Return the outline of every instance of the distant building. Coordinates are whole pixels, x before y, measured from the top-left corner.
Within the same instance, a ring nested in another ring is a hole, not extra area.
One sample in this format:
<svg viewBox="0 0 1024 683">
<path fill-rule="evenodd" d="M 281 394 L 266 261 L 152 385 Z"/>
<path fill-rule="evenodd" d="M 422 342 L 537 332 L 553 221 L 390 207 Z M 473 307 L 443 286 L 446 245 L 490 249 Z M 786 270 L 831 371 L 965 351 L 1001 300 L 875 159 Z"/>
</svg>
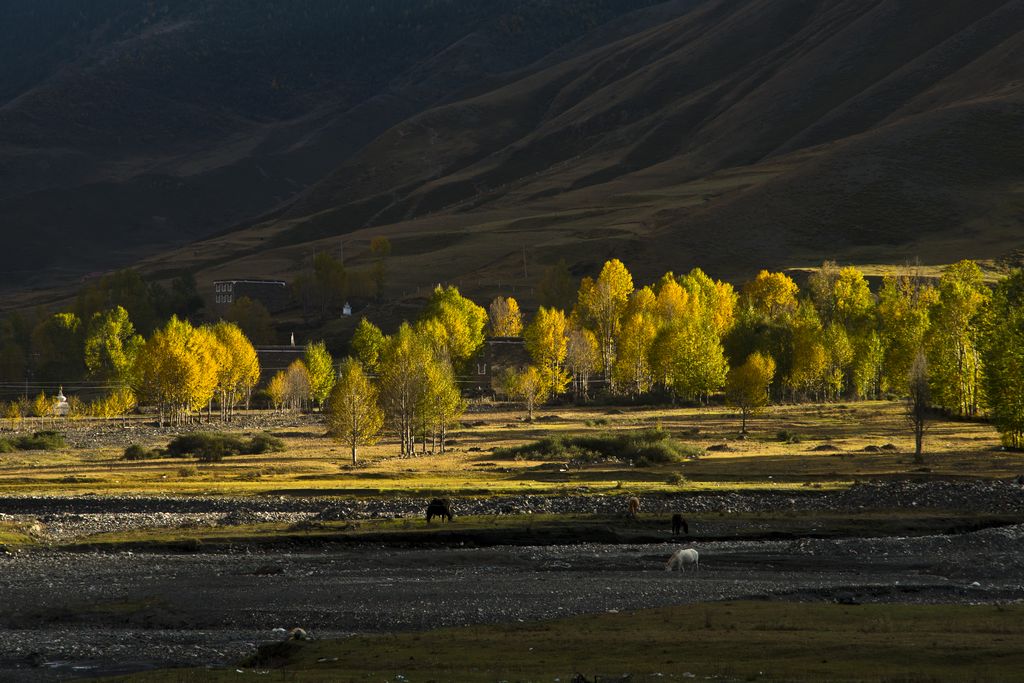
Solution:
<svg viewBox="0 0 1024 683">
<path fill-rule="evenodd" d="M 473 380 L 477 390 L 487 393 L 496 389 L 495 384 L 507 369 L 516 369 L 524 367 L 530 364 L 531 360 L 522 337 L 488 337 L 484 342 L 484 347 L 470 367 L 474 374 Z"/>
<path fill-rule="evenodd" d="M 290 295 L 286 282 L 281 280 L 239 279 L 214 280 L 214 304 L 217 309 L 223 310 L 239 299 L 245 297 L 261 303 L 271 313 L 287 309 L 290 305 Z"/>
<path fill-rule="evenodd" d="M 342 316 L 352 316 L 352 307 L 348 301 L 343 305 L 342 312 Z"/>
</svg>

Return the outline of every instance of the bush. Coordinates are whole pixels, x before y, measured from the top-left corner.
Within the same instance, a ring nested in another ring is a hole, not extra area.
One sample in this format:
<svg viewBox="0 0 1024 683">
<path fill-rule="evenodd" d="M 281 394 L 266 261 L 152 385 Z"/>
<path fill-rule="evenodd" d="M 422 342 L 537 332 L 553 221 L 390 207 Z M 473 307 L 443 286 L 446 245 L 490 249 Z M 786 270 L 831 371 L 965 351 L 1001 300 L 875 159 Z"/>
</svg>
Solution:
<svg viewBox="0 0 1024 683">
<path fill-rule="evenodd" d="M 176 457 L 191 455 L 204 462 L 216 462 L 228 456 L 244 454 L 260 454 L 270 452 L 279 452 L 284 450 L 284 442 L 279 438 L 267 433 L 261 433 L 246 441 L 235 435 L 197 432 L 176 437 L 168 444 L 167 454 Z"/>
<path fill-rule="evenodd" d="M 678 486 L 686 483 L 686 478 L 681 474 L 677 472 L 669 474 L 666 479 L 666 483 L 670 485 L 674 485 Z"/>
<path fill-rule="evenodd" d="M 48 430 L 36 432 L 31 436 L 18 437 L 14 442 L 14 446 L 20 450 L 56 450 L 65 446 L 65 441 L 63 435 L 57 432 Z"/>
<path fill-rule="evenodd" d="M 793 432 L 786 430 L 780 430 L 777 434 L 777 439 L 784 443 L 800 443 L 801 439 L 799 435 Z"/>
<path fill-rule="evenodd" d="M 163 452 L 158 449 L 147 449 L 137 444 L 132 444 L 126 448 L 123 455 L 124 459 L 132 461 L 158 458 L 163 456 Z"/>
<path fill-rule="evenodd" d="M 15 446 L 11 441 L 4 439 L 0 440 L 0 453 L 11 453 L 17 450 Z"/>
<path fill-rule="evenodd" d="M 590 436 L 550 436 L 522 446 L 495 450 L 496 457 L 519 459 L 595 462 L 605 460 L 631 462 L 640 467 L 678 462 L 686 458 L 698 457 L 703 454 L 703 448 L 679 443 L 662 430 L 652 429 L 638 432 L 627 432 Z"/>
<path fill-rule="evenodd" d="M 265 432 L 256 435 L 252 438 L 245 452 L 249 454 L 261 454 L 271 452 L 280 452 L 285 450 L 285 446 L 283 440 L 271 434 Z"/>
<path fill-rule="evenodd" d="M 187 465 L 179 468 L 177 472 L 178 476 L 183 478 L 190 477 L 198 475 L 199 471 L 195 465 Z"/>
</svg>

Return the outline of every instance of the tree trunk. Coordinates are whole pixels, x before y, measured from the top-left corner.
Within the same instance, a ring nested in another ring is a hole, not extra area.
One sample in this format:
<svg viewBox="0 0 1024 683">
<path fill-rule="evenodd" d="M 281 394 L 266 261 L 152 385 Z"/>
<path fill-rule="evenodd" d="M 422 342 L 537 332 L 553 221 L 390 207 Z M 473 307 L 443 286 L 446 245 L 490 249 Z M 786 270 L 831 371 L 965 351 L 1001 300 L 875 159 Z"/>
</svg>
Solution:
<svg viewBox="0 0 1024 683">
<path fill-rule="evenodd" d="M 351 453 L 352 463 L 354 466 L 357 462 L 357 445 L 354 440 L 351 445 Z"/>
</svg>

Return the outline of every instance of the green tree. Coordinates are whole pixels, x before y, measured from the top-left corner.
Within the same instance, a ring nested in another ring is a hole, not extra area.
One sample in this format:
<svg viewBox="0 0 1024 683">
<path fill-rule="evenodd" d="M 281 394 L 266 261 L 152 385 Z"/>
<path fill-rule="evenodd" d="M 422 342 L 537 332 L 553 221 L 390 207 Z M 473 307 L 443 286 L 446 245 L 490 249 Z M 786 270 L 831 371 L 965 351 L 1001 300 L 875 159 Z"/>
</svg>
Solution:
<svg viewBox="0 0 1024 683">
<path fill-rule="evenodd" d="M 126 310 L 121 305 L 102 313 L 94 313 L 84 345 L 84 360 L 90 376 L 97 380 L 119 386 L 127 386 L 131 384 L 131 372 L 134 367 L 136 357 L 146 341 L 137 334 Z"/>
<path fill-rule="evenodd" d="M 242 296 L 232 302 L 226 311 L 225 319 L 236 324 L 253 344 L 262 345 L 274 344 L 275 338 L 275 333 L 272 316 L 261 302 Z"/>
<path fill-rule="evenodd" d="M 38 378 L 46 382 L 56 383 L 73 382 L 81 379 L 86 372 L 83 358 L 84 334 L 83 326 L 78 316 L 72 313 L 63 312 L 55 314 L 45 319 L 36 326 L 32 333 L 32 349 L 37 361 L 36 369 Z"/>
<path fill-rule="evenodd" d="M 769 402 L 768 388 L 772 381 L 776 370 L 776 363 L 771 357 L 755 352 L 749 356 L 742 365 L 730 369 L 726 381 L 726 399 L 732 405 L 740 409 L 742 421 L 741 433 L 746 434 L 747 418 L 761 411 Z"/>
<path fill-rule="evenodd" d="M 993 291 L 991 301 L 982 318 L 981 357 L 983 367 L 982 384 L 991 419 L 999 431 L 1004 445 L 1016 449 L 1024 448 L 1024 271 L 1017 270 L 997 284 Z"/>
<path fill-rule="evenodd" d="M 377 372 L 381 357 L 386 341 L 386 337 L 378 327 L 364 317 L 360 319 L 350 343 L 350 347 L 354 355 L 369 372 Z"/>
<path fill-rule="evenodd" d="M 721 342 L 710 320 L 695 319 L 677 324 L 665 326 L 656 335 L 651 350 L 652 369 L 655 375 L 673 395 L 699 400 L 720 389 L 724 384 L 728 367 Z"/>
<path fill-rule="evenodd" d="M 487 311 L 462 295 L 456 286 L 443 287 L 439 286 L 434 291 L 421 317 L 421 331 L 425 331 L 424 336 L 432 341 L 435 348 L 457 369 L 462 369 L 483 345 L 487 320 Z"/>
<path fill-rule="evenodd" d="M 919 351 L 915 356 L 908 374 L 907 387 L 907 404 L 906 411 L 907 417 L 913 429 L 915 441 L 915 453 L 914 460 L 917 464 L 923 462 L 923 440 L 930 408 L 930 395 L 927 359 L 923 351 Z"/>
<path fill-rule="evenodd" d="M 933 287 L 914 273 L 886 277 L 879 292 L 878 313 L 880 331 L 885 349 L 882 379 L 883 389 L 906 396 L 910 374 L 916 356 L 923 346 L 930 323 L 930 310 L 937 300 L 937 293 Z"/>
<path fill-rule="evenodd" d="M 935 404 L 951 412 L 964 416 L 973 416 L 978 413 L 981 402 L 981 381 L 982 367 L 980 355 L 981 316 L 990 298 L 990 293 L 983 281 L 981 270 L 974 261 L 965 260 L 945 268 L 938 287 L 938 301 L 931 310 L 932 323 L 926 335 L 926 344 L 932 397 Z"/>
<path fill-rule="evenodd" d="M 336 380 L 336 374 L 332 357 L 323 341 L 319 341 L 307 346 L 303 358 L 309 377 L 311 398 L 316 402 L 317 406 L 322 408 L 324 402 L 329 396 Z"/>
<path fill-rule="evenodd" d="M 333 386 L 325 415 L 329 432 L 333 437 L 350 446 L 353 465 L 357 463 L 357 451 L 359 447 L 377 443 L 384 423 L 384 415 L 379 405 L 377 390 L 366 375 L 359 361 L 350 357 L 343 360 L 339 367 L 338 380 Z"/>
<path fill-rule="evenodd" d="M 654 381 L 653 370 L 651 366 L 651 352 L 659 327 L 653 309 L 646 311 L 642 309 L 628 315 L 622 324 L 617 345 L 617 353 L 613 370 L 614 385 L 634 396 L 638 396 L 650 390 Z"/>
<path fill-rule="evenodd" d="M 556 264 L 546 267 L 538 287 L 538 301 L 541 306 L 561 310 L 569 310 L 576 301 L 576 287 L 575 280 L 571 274 L 565 259 L 560 259 Z"/>
</svg>

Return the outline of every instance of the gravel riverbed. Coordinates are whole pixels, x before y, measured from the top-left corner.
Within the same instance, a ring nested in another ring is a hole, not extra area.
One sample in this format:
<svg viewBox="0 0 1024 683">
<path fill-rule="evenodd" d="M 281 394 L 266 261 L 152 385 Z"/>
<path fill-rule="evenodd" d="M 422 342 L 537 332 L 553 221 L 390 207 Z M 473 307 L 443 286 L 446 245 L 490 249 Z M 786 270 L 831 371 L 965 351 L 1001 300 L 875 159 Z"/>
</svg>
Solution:
<svg viewBox="0 0 1024 683">
<path fill-rule="evenodd" d="M 255 650 L 258 644 L 283 638 L 283 629 L 301 626 L 319 638 L 478 623 L 511 623 L 562 616 L 740 598 L 866 602 L 942 602 L 973 603 L 1024 600 L 1024 524 L 954 534 L 899 537 L 724 541 L 698 543 L 702 571 L 685 575 L 663 572 L 665 560 L 677 544 L 612 545 L 588 543 L 539 547 L 395 547 L 331 544 L 313 548 L 257 550 L 238 546 L 217 552 L 65 552 L 55 548 L 0 553 L 0 681 L 46 681 L 175 665 L 229 665 Z M 169 497 L 65 498 L 0 497 L 0 514 L 37 525 L 42 539 L 86 538 L 92 533 L 129 528 L 244 523 L 253 520 L 351 519 L 422 515 L 423 499 L 374 500 Z M 883 511 L 910 507 L 970 512 L 1019 513 L 1024 497 L 1006 481 L 866 484 L 839 493 L 648 496 L 642 502 L 644 512 L 684 511 L 692 518 L 775 511 Z M 520 497 L 455 501 L 458 514 L 504 514 L 528 512 L 622 512 L 623 496 Z"/>
</svg>

